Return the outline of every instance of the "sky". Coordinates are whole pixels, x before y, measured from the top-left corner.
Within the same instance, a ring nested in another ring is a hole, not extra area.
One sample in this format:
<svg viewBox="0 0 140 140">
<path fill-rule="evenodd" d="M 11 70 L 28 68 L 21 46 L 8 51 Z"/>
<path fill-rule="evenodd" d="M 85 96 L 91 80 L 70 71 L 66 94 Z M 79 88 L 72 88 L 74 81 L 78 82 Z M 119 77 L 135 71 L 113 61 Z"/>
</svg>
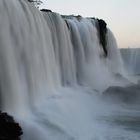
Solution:
<svg viewBox="0 0 140 140">
<path fill-rule="evenodd" d="M 60 14 L 66 15 L 70 15 L 72 14 L 76 15 L 80 15 L 84 17 L 95 17 L 100 18 L 105 20 L 109 28 L 111 29 L 115 36 L 117 41 L 118 47 L 140 47 L 140 0 L 68 0 L 70 1 L 64 0 L 43 0 L 44 2 L 44 8 L 49 9 Z"/>
</svg>

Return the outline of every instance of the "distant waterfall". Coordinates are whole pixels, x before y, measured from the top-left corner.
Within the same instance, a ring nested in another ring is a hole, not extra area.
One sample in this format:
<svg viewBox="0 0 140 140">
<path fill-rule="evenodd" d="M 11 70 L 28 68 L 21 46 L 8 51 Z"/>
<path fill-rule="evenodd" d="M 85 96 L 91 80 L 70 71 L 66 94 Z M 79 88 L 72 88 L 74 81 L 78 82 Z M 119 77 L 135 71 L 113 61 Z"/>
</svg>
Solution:
<svg viewBox="0 0 140 140">
<path fill-rule="evenodd" d="M 140 49 L 138 48 L 122 48 L 124 49 L 120 49 L 121 54 L 124 61 L 124 65 L 127 70 L 128 74 L 131 75 L 139 75 L 140 73 L 140 60 L 139 62 L 140 54 Z"/>
<path fill-rule="evenodd" d="M 6 111 L 15 116 L 25 116 L 30 112 L 34 113 L 36 109 L 36 105 L 40 104 L 41 100 L 47 98 L 47 96 L 61 88 L 66 87 L 70 88 L 79 86 L 82 87 L 91 87 L 91 88 L 101 92 L 111 85 L 115 84 L 114 74 L 123 74 L 123 69 L 119 51 L 114 37 L 111 31 L 107 28 L 106 39 L 107 58 L 104 54 L 105 53 L 101 43 L 100 44 L 98 21 L 95 19 L 70 16 L 68 17 L 63 17 L 57 13 L 49 12 L 40 12 L 30 4 L 24 0 L 0 0 L 0 102 L 0 109 Z"/>
</svg>

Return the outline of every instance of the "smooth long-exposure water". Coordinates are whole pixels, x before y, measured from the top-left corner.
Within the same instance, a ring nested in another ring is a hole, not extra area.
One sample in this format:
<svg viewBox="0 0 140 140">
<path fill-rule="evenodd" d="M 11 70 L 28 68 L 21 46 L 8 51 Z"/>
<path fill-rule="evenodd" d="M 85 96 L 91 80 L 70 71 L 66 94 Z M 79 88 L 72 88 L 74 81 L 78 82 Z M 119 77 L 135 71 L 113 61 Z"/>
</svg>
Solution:
<svg viewBox="0 0 140 140">
<path fill-rule="evenodd" d="M 100 35 L 99 20 L 91 18 L 74 17 L 74 16 L 65 17 L 53 12 L 41 12 L 30 4 L 24 0 L 1 0 L 0 3 L 0 109 L 14 116 L 21 126 L 23 130 L 22 140 L 140 140 L 140 124 L 139 95 L 140 87 L 138 82 L 137 84 L 138 79 L 134 80 L 128 76 L 127 69 L 125 70 L 123 66 L 123 62 L 115 39 L 111 31 L 107 28 L 106 37 L 106 51 L 101 42 Z"/>
</svg>

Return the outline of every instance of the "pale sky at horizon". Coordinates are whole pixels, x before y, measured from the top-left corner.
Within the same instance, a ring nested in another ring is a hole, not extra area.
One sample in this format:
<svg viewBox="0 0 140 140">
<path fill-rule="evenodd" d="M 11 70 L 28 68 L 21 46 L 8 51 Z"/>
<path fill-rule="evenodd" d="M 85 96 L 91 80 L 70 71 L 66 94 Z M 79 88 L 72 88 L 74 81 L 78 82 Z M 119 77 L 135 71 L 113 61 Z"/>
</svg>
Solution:
<svg viewBox="0 0 140 140">
<path fill-rule="evenodd" d="M 71 14 L 84 16 L 85 17 L 95 17 L 100 18 L 105 20 L 108 25 L 109 28 L 111 29 L 115 36 L 119 47 L 140 47 L 140 0 L 72 0 L 68 1 L 64 0 L 57 0 L 59 1 L 53 0 L 43 0 L 45 4 L 44 7 L 53 11 L 64 15 L 71 15 Z"/>
</svg>

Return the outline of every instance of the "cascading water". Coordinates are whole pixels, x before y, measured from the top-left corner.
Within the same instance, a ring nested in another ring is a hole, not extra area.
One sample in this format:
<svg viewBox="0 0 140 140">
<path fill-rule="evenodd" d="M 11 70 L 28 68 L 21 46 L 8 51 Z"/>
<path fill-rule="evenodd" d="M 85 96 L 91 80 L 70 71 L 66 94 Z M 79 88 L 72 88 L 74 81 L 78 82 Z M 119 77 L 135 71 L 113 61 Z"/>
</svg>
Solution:
<svg viewBox="0 0 140 140">
<path fill-rule="evenodd" d="M 140 56 L 140 49 L 138 48 L 124 48 L 120 50 L 123 60 L 124 60 L 124 64 L 126 68 L 127 69 L 129 74 L 132 75 L 139 75 L 140 73 L 140 64 L 139 60 Z"/>
<path fill-rule="evenodd" d="M 124 75 L 120 54 L 114 37 L 109 29 L 107 29 L 106 39 L 107 43 L 106 47 L 107 51 L 107 56 L 105 56 L 104 48 L 102 46 L 99 39 L 98 20 L 94 19 L 78 17 L 63 17 L 56 13 L 48 12 L 41 12 L 28 3 L 24 0 L 1 0 L 0 3 L 0 80 L 0 109 L 9 113 L 15 117 L 20 123 L 23 129 L 22 140 L 119 140 L 131 138 L 137 139 L 139 136 L 117 127 L 113 130 L 103 122 L 99 124 L 100 117 L 110 113 L 116 106 L 113 108 L 109 105 L 99 100 L 99 98 L 103 91 L 109 87 L 114 85 L 121 86 L 126 86 L 128 83 L 116 78 L 116 75 Z M 119 107 L 115 110 L 122 110 Z M 111 131 L 112 135 L 107 133 Z"/>
</svg>

